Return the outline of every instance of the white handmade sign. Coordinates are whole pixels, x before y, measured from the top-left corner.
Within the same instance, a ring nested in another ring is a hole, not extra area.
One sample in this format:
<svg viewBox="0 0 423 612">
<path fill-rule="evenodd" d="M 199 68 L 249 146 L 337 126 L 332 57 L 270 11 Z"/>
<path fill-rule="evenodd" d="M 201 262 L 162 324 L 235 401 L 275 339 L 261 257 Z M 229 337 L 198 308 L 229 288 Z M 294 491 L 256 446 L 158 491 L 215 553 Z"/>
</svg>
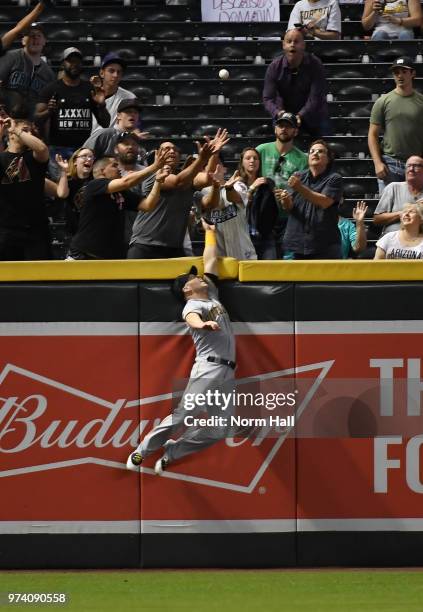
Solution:
<svg viewBox="0 0 423 612">
<path fill-rule="evenodd" d="M 202 0 L 201 4 L 202 10 L 202 20 L 216 22 L 276 22 L 280 21 L 279 0 Z"/>
</svg>

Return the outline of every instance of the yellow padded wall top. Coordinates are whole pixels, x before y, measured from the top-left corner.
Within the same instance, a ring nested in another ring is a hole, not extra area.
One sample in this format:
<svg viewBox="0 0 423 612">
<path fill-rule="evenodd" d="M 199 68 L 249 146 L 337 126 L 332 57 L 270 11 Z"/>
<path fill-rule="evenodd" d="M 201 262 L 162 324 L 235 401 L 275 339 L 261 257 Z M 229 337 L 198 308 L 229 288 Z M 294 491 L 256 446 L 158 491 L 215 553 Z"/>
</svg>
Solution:
<svg viewBox="0 0 423 612">
<path fill-rule="evenodd" d="M 310 260 L 306 261 L 239 261 L 239 278 L 240 282 L 255 281 L 266 281 L 293 282 L 297 281 L 314 282 L 371 281 L 423 281 L 423 261 L 395 260 Z"/>
<path fill-rule="evenodd" d="M 0 262 L 0 282 L 51 281 L 100 280 L 153 280 L 170 279 L 187 272 L 192 265 L 197 265 L 200 274 L 204 271 L 202 257 L 193 257 L 191 258 L 179 258 L 163 260 L 121 260 L 75 261 L 7 262 Z M 236 279 L 238 275 L 238 260 L 231 258 L 221 258 L 219 262 L 219 276 L 223 279 Z"/>
</svg>

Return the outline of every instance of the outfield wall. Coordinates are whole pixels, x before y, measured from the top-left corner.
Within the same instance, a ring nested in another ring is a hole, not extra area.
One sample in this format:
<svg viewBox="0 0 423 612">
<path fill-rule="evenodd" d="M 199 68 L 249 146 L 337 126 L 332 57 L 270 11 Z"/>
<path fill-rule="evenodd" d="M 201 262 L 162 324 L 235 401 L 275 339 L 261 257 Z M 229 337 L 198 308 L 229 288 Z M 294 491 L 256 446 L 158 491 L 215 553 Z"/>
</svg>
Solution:
<svg viewBox="0 0 423 612">
<path fill-rule="evenodd" d="M 223 278 L 221 298 L 230 313 L 237 340 L 237 378 L 263 390 L 269 380 L 293 379 L 301 393 L 295 408 L 296 427 L 268 437 L 256 431 L 250 438 L 230 438 L 172 465 L 161 479 L 152 471 L 157 455 L 147 460 L 140 475 L 125 471 L 126 457 L 142 435 L 172 408 L 172 395 L 189 373 L 194 354 L 191 340 L 179 318 L 180 309 L 169 290 L 169 279 L 187 270 L 192 260 L 173 260 L 169 262 L 57 262 L 0 264 L 0 568 L 70 567 L 270 567 L 336 565 L 423 565 L 423 474 L 419 468 L 423 430 L 420 413 L 423 330 L 423 272 L 419 262 L 237 262 L 228 259 L 219 264 Z"/>
</svg>

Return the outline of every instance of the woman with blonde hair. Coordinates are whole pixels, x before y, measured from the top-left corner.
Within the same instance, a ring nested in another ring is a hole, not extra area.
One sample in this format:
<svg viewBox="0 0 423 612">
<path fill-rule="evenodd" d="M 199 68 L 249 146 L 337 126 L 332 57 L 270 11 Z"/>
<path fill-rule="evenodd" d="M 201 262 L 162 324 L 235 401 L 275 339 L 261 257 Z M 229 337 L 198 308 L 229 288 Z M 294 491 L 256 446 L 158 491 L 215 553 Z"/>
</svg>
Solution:
<svg viewBox="0 0 423 612">
<path fill-rule="evenodd" d="M 405 204 L 400 216 L 401 224 L 401 228 L 397 231 L 385 233 L 376 243 L 377 249 L 374 259 L 423 259 L 423 200 L 420 200 L 413 204 L 409 203 Z"/>
</svg>

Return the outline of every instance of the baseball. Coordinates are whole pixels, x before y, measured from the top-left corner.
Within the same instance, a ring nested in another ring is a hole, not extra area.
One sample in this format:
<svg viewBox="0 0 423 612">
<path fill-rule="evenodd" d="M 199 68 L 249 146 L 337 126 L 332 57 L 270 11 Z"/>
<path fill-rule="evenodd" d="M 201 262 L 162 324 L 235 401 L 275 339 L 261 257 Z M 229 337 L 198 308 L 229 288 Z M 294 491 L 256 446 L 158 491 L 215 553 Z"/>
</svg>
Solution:
<svg viewBox="0 0 423 612">
<path fill-rule="evenodd" d="M 221 69 L 219 72 L 219 77 L 223 80 L 225 80 L 229 78 L 229 73 L 227 69 Z"/>
</svg>

